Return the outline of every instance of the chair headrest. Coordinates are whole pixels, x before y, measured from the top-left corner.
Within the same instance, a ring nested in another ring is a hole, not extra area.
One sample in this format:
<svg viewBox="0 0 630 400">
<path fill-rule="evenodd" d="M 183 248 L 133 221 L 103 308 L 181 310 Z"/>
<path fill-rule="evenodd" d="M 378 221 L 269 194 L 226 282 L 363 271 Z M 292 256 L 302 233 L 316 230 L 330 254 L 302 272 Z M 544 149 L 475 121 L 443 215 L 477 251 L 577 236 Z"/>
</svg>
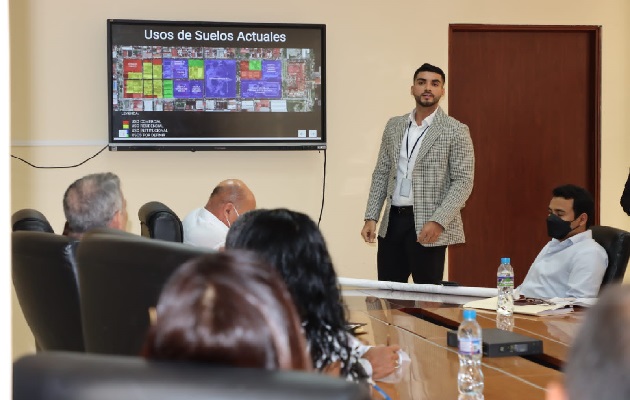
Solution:
<svg viewBox="0 0 630 400">
<path fill-rule="evenodd" d="M 107 400 L 122 399 L 131 400 L 150 399 L 154 400 L 179 399 L 196 400 L 219 399 L 232 400 L 257 399 L 281 400 L 287 399 L 318 400 L 322 399 L 343 400 L 370 400 L 367 388 L 347 381 L 311 372 L 279 371 L 225 367 L 219 365 L 148 361 L 137 357 L 112 356 L 89 354 L 54 352 L 47 352 L 21 358 L 14 363 L 13 374 L 13 400 Z"/>
<path fill-rule="evenodd" d="M 601 285 L 621 281 L 624 277 L 630 255 L 630 232 L 610 226 L 592 226 L 591 228 L 593 239 L 604 248 L 608 256 L 608 266 Z"/>
<path fill-rule="evenodd" d="M 160 202 L 156 201 L 152 201 L 145 204 L 140 208 L 138 212 L 138 216 L 141 221 L 146 221 L 151 218 L 153 214 L 160 212 L 166 212 L 175 215 L 177 214 L 174 211 L 164 204 Z"/>
<path fill-rule="evenodd" d="M 54 233 L 54 231 L 47 219 L 42 213 L 34 209 L 21 209 L 13 214 L 11 219 L 12 227 L 12 231 L 38 231 L 50 233 Z"/>
<path fill-rule="evenodd" d="M 153 201 L 145 204 L 139 209 L 138 215 L 141 225 L 141 232 L 142 236 L 174 242 L 183 242 L 183 229 L 181 221 L 175 212 L 161 202 Z"/>
</svg>

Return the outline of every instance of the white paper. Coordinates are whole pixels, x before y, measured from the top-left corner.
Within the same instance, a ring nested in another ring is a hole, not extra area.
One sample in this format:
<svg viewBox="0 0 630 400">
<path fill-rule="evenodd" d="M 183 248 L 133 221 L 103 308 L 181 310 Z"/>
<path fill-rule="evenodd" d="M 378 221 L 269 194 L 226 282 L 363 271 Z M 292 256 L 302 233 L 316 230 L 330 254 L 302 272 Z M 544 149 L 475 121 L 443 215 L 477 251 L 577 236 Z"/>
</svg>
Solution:
<svg viewBox="0 0 630 400">
<path fill-rule="evenodd" d="M 380 281 L 365 279 L 360 279 L 339 277 L 338 282 L 341 286 L 350 287 L 357 287 L 373 289 L 380 289 L 440 294 L 445 294 L 462 296 L 481 297 L 492 297 L 497 295 L 497 288 L 472 287 L 460 286 L 447 286 L 427 284 L 417 284 L 403 283 L 384 281 Z"/>
<path fill-rule="evenodd" d="M 560 303 L 548 304 L 542 304 L 514 305 L 514 313 L 516 314 L 537 315 L 535 316 L 553 315 L 569 313 L 573 311 L 572 306 L 565 302 L 558 302 Z M 464 308 L 469 308 L 496 311 L 497 307 L 497 296 L 494 297 L 470 302 L 463 305 Z"/>
</svg>

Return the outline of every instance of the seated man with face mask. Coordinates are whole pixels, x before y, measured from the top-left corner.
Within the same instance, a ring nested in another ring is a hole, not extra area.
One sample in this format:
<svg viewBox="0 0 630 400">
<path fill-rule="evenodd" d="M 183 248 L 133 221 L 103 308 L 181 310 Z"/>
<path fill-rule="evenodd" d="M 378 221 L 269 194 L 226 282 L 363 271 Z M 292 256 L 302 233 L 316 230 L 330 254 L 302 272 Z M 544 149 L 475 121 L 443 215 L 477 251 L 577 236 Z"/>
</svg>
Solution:
<svg viewBox="0 0 630 400">
<path fill-rule="evenodd" d="M 555 188 L 552 192 L 553 196 L 549 204 L 547 223 L 548 235 L 552 238 L 537 256 L 522 284 L 518 289 L 518 294 L 528 297 L 543 298 L 547 299 L 556 297 L 593 298 L 597 297 L 608 262 L 607 252 L 593 238 L 589 229 L 594 217 L 594 201 L 590 193 L 583 188 L 573 185 L 566 185 Z"/>
<path fill-rule="evenodd" d="M 183 228 L 183 242 L 195 246 L 206 247 L 217 250 L 223 247 L 228 230 L 232 223 L 242 214 L 256 208 L 255 196 L 245 183 L 237 179 L 228 179 L 219 183 L 212 192 L 205 206 L 194 210 L 187 215 L 182 222 Z"/>
</svg>

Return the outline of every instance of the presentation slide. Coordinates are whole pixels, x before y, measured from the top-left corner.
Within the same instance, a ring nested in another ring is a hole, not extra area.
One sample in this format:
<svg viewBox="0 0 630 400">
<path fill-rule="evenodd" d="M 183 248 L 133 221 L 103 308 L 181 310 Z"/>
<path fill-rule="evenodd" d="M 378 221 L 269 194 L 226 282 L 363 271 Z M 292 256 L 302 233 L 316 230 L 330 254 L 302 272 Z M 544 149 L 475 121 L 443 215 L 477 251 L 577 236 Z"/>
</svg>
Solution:
<svg viewBox="0 0 630 400">
<path fill-rule="evenodd" d="M 110 143 L 139 142 L 259 142 L 269 141 L 325 142 L 324 59 L 324 26 L 303 24 L 253 24 L 123 20 L 109 20 L 108 25 L 108 44 L 110 51 Z"/>
</svg>

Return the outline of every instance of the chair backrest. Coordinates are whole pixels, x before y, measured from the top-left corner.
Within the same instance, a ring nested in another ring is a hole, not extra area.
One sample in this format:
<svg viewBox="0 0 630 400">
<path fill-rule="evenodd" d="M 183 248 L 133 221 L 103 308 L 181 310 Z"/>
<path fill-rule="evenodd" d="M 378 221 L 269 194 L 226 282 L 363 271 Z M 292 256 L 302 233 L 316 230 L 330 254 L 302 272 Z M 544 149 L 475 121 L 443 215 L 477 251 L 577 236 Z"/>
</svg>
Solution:
<svg viewBox="0 0 630 400">
<path fill-rule="evenodd" d="M 183 242 L 183 227 L 180 219 L 175 212 L 161 202 L 153 201 L 145 204 L 139 209 L 138 214 L 141 225 L 141 234 L 142 236 L 174 242 Z"/>
<path fill-rule="evenodd" d="M 112 229 L 96 229 L 85 234 L 78 249 L 77 258 L 83 329 L 86 351 L 94 353 L 133 355 L 139 354 L 149 325 L 149 308 L 156 305 L 163 286 L 174 270 L 187 260 L 209 253 L 211 250 L 189 246 L 184 244 L 154 240 Z"/>
<path fill-rule="evenodd" d="M 247 399 L 276 400 L 293 399 L 310 400 L 369 400 L 370 396 L 365 386 L 312 372 L 280 371 L 270 371 L 258 369 L 232 368 L 218 365 L 147 361 L 137 357 L 51 352 L 26 356 L 16 361 L 13 366 L 13 400 L 143 400 L 147 399 L 158 400 L 184 399 L 189 400 L 243 400 Z"/>
<path fill-rule="evenodd" d="M 84 351 L 79 297 L 74 256 L 76 250 L 77 242 L 65 236 L 42 232 L 18 231 L 12 233 L 12 278 L 17 298 L 25 318 L 33 334 L 39 350 L 51 350 Z"/>
<path fill-rule="evenodd" d="M 608 257 L 608 266 L 602 281 L 602 287 L 610 283 L 622 281 L 630 258 L 630 232 L 609 226 L 592 226 L 591 228 L 593 239 L 603 247 L 607 253 Z"/>
<path fill-rule="evenodd" d="M 13 232 L 18 231 L 37 231 L 51 233 L 55 232 L 46 217 L 40 212 L 34 209 L 22 209 L 17 211 L 13 214 L 11 219 L 12 229 Z"/>
</svg>

